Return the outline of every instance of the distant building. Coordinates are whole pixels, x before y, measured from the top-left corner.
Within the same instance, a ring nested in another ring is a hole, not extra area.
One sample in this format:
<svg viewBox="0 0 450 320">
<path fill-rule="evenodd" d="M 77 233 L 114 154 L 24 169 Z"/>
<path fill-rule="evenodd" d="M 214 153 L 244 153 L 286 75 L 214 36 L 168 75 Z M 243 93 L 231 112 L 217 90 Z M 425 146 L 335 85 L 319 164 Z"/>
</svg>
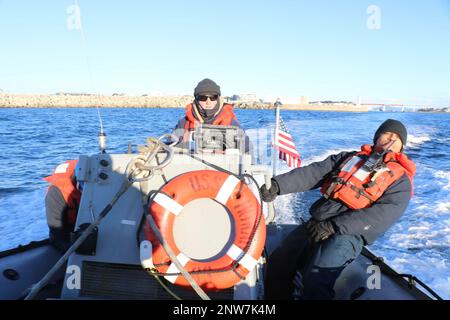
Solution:
<svg viewBox="0 0 450 320">
<path fill-rule="evenodd" d="M 300 97 L 300 99 L 297 97 L 284 97 L 280 96 L 282 97 L 278 97 L 279 101 L 283 104 L 294 105 L 302 104 L 301 99 Z"/>
<path fill-rule="evenodd" d="M 309 98 L 306 96 L 301 96 L 300 99 L 300 104 L 303 105 L 308 105 L 309 103 Z"/>
<path fill-rule="evenodd" d="M 258 102 L 259 100 L 256 95 L 257 94 L 252 94 L 248 93 L 250 94 L 241 94 L 238 96 L 239 98 L 238 100 L 242 102 Z"/>
<path fill-rule="evenodd" d="M 310 102 L 311 104 L 324 105 L 355 105 L 355 103 L 348 101 L 337 101 L 325 100 L 323 101 L 314 101 Z"/>
<path fill-rule="evenodd" d="M 95 96 L 95 94 L 89 93 L 69 93 L 63 92 L 59 92 L 54 95 L 61 96 L 65 96 L 63 95 L 72 96 Z"/>
</svg>

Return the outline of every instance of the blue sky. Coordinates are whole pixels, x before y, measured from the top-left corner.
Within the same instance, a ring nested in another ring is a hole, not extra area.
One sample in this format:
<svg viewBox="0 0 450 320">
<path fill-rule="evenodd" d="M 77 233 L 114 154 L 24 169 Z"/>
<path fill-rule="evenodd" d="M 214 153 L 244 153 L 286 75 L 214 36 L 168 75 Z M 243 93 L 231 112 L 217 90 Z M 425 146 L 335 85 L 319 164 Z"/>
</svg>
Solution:
<svg viewBox="0 0 450 320">
<path fill-rule="evenodd" d="M 356 100 L 358 95 L 366 102 L 396 102 L 432 105 L 450 105 L 450 0 L 323 1 L 269 1 L 243 0 L 213 1 L 148 1 L 78 0 L 81 10 L 81 20 L 85 36 L 85 43 L 79 30 L 69 30 L 67 20 L 73 17 L 67 10 L 76 0 L 0 0 L 0 88 L 7 92 L 30 93 L 81 92 L 143 94 L 147 93 L 190 94 L 199 80 L 208 76 L 220 84 L 223 94 L 254 93 L 263 97 L 307 95 L 312 99 L 337 99 Z M 379 22 L 380 29 L 369 29 L 367 22 Z M 372 10 L 367 11 L 372 4 L 379 8 L 379 20 Z"/>
</svg>

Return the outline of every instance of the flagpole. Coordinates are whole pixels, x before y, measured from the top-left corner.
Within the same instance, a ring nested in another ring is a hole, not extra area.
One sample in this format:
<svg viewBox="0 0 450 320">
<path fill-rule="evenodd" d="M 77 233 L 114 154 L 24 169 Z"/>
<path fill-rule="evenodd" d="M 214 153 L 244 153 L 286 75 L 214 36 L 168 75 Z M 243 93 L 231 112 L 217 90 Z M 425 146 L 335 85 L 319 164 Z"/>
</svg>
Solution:
<svg viewBox="0 0 450 320">
<path fill-rule="evenodd" d="M 279 126 L 279 107 L 280 103 L 278 99 L 274 105 L 276 109 L 275 108 L 275 113 L 276 117 L 274 134 L 273 147 L 273 168 L 272 177 L 276 175 L 276 169 L 278 154 L 275 144 L 277 131 Z M 268 203 L 268 214 L 266 220 L 267 223 L 272 223 L 275 219 L 275 210 L 274 203 L 273 201 Z M 269 171 L 268 174 L 265 175 L 265 180 L 266 188 L 270 190 L 271 184 L 271 179 Z"/>
<path fill-rule="evenodd" d="M 276 138 L 276 136 L 279 125 L 279 118 L 280 110 L 279 108 L 280 104 L 279 100 L 277 100 L 274 105 L 275 105 L 275 113 L 276 117 L 274 134 L 274 138 L 273 143 L 274 143 L 273 154 L 273 164 L 272 162 L 273 168 L 273 176 L 277 175 L 276 174 L 276 169 L 277 163 L 278 153 L 276 149 L 276 144 L 275 144 L 277 136 Z"/>
</svg>

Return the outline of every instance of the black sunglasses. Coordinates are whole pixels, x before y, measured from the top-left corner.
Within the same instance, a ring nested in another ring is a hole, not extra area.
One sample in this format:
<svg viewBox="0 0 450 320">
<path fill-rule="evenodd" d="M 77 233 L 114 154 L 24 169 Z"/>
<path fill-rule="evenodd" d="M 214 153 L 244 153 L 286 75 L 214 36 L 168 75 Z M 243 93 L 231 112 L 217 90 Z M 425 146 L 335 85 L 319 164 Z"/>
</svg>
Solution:
<svg viewBox="0 0 450 320">
<path fill-rule="evenodd" d="M 199 95 L 198 97 L 197 95 L 197 100 L 200 101 L 204 102 L 205 101 L 209 98 L 211 102 L 212 101 L 216 101 L 218 99 L 218 95 Z"/>
</svg>

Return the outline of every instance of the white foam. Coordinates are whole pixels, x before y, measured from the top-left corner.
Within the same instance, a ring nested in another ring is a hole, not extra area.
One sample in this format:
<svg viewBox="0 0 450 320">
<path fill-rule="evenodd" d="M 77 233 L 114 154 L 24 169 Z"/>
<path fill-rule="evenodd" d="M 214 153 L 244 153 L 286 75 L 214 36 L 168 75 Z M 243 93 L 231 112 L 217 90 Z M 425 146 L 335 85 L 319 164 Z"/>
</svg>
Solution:
<svg viewBox="0 0 450 320">
<path fill-rule="evenodd" d="M 400 273 L 412 274 L 419 277 L 419 279 L 423 281 L 443 298 L 448 300 L 450 297 L 450 277 L 449 273 L 450 267 L 447 260 L 433 257 L 427 257 L 425 253 L 400 253 L 396 251 L 391 253 L 396 257 L 392 259 L 386 259 L 386 262 L 395 270 Z M 430 272 L 430 265 L 433 269 L 433 272 Z"/>
<path fill-rule="evenodd" d="M 411 265 L 415 267 L 413 268 L 417 270 L 423 269 L 424 270 L 428 270 L 430 266 L 430 261 L 434 268 L 441 271 L 448 271 L 448 266 L 446 260 L 442 260 L 434 258 L 422 259 L 421 254 L 414 256 L 408 253 L 403 253 L 403 257 L 398 257 L 388 262 L 398 271 L 403 272 L 410 272 Z"/>
<path fill-rule="evenodd" d="M 5 218 L 0 220 L 0 251 L 13 248 L 21 244 L 26 244 L 32 241 L 44 239 L 48 237 L 48 230 L 44 205 L 45 187 L 34 191 L 15 194 L 0 199 L 0 217 Z"/>
<path fill-rule="evenodd" d="M 429 227 L 427 226 L 420 226 L 418 227 L 411 227 L 407 230 L 410 232 L 419 231 L 424 231 L 429 230 Z"/>
<path fill-rule="evenodd" d="M 324 153 L 317 156 L 309 157 L 311 158 L 306 158 L 302 160 L 302 166 L 305 166 L 315 162 L 322 161 L 326 159 L 328 157 L 345 151 L 348 152 L 354 150 L 359 150 L 358 146 L 353 149 L 351 149 L 349 150 L 348 148 L 344 149 L 337 149 L 329 150 Z"/>
<path fill-rule="evenodd" d="M 447 277 L 446 280 L 442 279 L 439 279 L 433 282 L 432 285 L 436 292 L 437 291 L 443 298 L 448 300 L 450 296 L 450 277 Z"/>
<path fill-rule="evenodd" d="M 436 221 L 431 222 L 423 221 L 423 217 L 410 216 L 411 222 L 416 221 L 421 221 L 419 225 L 412 226 L 404 231 L 399 226 L 399 224 L 394 225 L 391 230 L 387 234 L 388 238 L 384 240 L 384 246 L 389 245 L 399 248 L 409 249 L 414 248 L 429 249 L 433 250 L 437 247 L 450 246 L 450 219 L 447 219 L 436 222 Z M 403 224 L 408 224 L 408 221 L 403 221 Z M 427 217 L 427 219 L 432 218 L 434 217 Z"/>
<path fill-rule="evenodd" d="M 416 135 L 409 134 L 408 137 L 407 145 L 406 146 L 410 148 L 416 148 L 426 142 L 430 141 L 431 139 L 429 135 L 428 134 L 424 134 L 419 136 L 414 136 Z"/>
<path fill-rule="evenodd" d="M 276 223 L 296 223 L 294 206 L 291 204 L 295 203 L 296 198 L 296 194 L 287 194 L 289 195 L 278 196 L 275 200 L 274 204 L 276 211 Z M 262 176 L 258 176 L 256 179 L 260 187 L 264 182 Z M 282 174 L 292 170 L 284 168 L 279 170 L 278 174 Z M 266 208 L 266 206 L 263 207 Z"/>
<path fill-rule="evenodd" d="M 450 202 L 442 202 L 444 203 L 439 203 L 436 210 L 439 212 L 444 213 L 450 212 Z"/>
<path fill-rule="evenodd" d="M 435 170 L 435 171 L 431 172 L 435 179 L 435 183 L 439 184 L 440 187 L 445 190 L 450 190 L 450 173 L 449 171 Z"/>
<path fill-rule="evenodd" d="M 277 197 L 275 200 L 276 221 L 279 223 L 297 223 L 295 217 L 295 211 L 291 203 L 295 203 L 295 199 L 296 195 L 294 194 L 290 194 Z M 254 177 L 260 187 L 265 183 L 263 175 L 259 175 Z M 267 206 L 264 202 L 263 209 L 265 216 L 267 213 Z M 281 174 L 290 171 L 284 168 L 284 169 L 280 170 L 279 174 Z M 257 193 L 258 191 L 253 188 L 251 188 L 257 197 Z"/>
<path fill-rule="evenodd" d="M 391 236 L 390 240 L 392 243 L 396 243 L 401 246 L 406 248 L 410 247 L 412 243 L 411 240 L 427 240 L 433 238 L 434 238 L 440 233 L 436 231 L 432 231 L 434 232 L 428 232 L 424 233 L 420 232 L 405 234 L 395 234 Z M 412 230 L 415 231 L 419 231 L 417 230 Z"/>
<path fill-rule="evenodd" d="M 276 215 L 276 222 L 283 224 L 296 224 L 298 223 L 295 218 L 295 212 L 294 208 L 291 204 L 295 203 L 296 195 L 294 194 L 290 194 L 277 197 L 275 201 Z"/>
</svg>

